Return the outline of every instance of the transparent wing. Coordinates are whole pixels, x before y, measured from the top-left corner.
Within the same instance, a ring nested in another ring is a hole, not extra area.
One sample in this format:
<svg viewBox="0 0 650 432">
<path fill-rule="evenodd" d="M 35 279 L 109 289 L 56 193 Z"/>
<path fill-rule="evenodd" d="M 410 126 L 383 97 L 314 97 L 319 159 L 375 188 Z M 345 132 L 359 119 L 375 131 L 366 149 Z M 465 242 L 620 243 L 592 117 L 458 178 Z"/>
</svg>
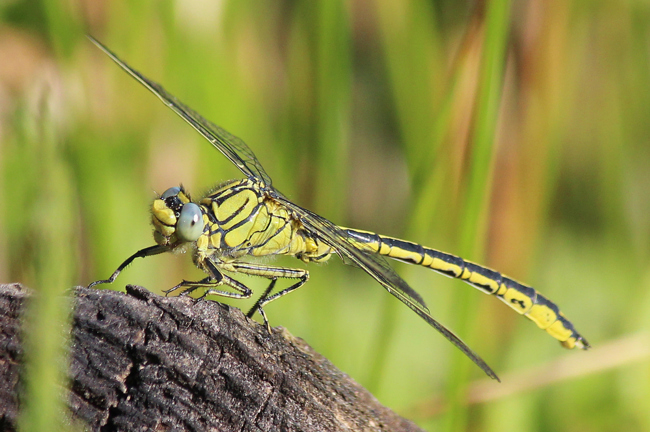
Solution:
<svg viewBox="0 0 650 432">
<path fill-rule="evenodd" d="M 458 348 L 489 376 L 494 379 L 500 380 L 494 371 L 472 350 L 455 334 L 433 318 L 420 295 L 411 288 L 389 265 L 384 258 L 377 254 L 365 251 L 355 245 L 353 241 L 345 231 L 326 219 L 293 203 L 279 194 L 273 197 L 281 202 L 290 209 L 312 235 L 334 249 L 345 262 L 359 267 L 365 271 L 384 287 L 389 293 L 396 297 Z"/>
<path fill-rule="evenodd" d="M 147 78 L 120 59 L 112 52 L 93 37 L 88 35 L 89 39 L 124 70 L 162 100 L 165 104 L 186 121 L 234 164 L 249 178 L 263 182 L 265 186 L 271 186 L 270 178 L 250 148 L 239 138 L 231 134 L 222 128 L 207 120 L 166 91 L 161 85 Z"/>
<path fill-rule="evenodd" d="M 489 376 L 498 380 L 497 376 L 492 369 L 457 336 L 433 318 L 420 295 L 411 288 L 388 264 L 384 258 L 379 255 L 365 251 L 355 245 L 353 239 L 343 230 L 327 220 L 293 203 L 271 187 L 272 181 L 252 151 L 242 140 L 207 120 L 166 91 L 161 85 L 148 79 L 128 65 L 93 37 L 87 36 L 91 41 L 129 74 L 162 100 L 170 108 L 186 121 L 232 162 L 249 178 L 262 183 L 261 187 L 292 211 L 299 218 L 306 229 L 314 236 L 333 248 L 346 263 L 360 267 L 381 284 L 387 291 L 400 300 L 463 352 Z"/>
</svg>

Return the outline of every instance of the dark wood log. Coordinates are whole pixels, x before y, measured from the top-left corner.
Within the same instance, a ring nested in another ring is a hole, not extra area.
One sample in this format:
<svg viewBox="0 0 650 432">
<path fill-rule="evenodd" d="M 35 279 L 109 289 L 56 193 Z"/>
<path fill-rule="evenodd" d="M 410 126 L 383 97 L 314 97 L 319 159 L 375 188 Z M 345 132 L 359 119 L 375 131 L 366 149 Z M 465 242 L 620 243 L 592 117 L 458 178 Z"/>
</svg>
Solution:
<svg viewBox="0 0 650 432">
<path fill-rule="evenodd" d="M 138 286 L 128 286 L 126 294 L 113 291 L 77 288 L 71 341 L 69 405 L 72 417 L 85 423 L 90 430 L 113 431 L 397 431 L 421 430 L 382 405 L 368 392 L 302 341 L 278 327 L 269 335 L 266 328 L 246 318 L 240 310 L 212 301 L 196 301 L 190 298 L 160 297 Z M 19 404 L 21 363 L 23 355 L 19 339 L 21 315 L 30 294 L 19 285 L 0 285 L 0 430 L 15 430 Z"/>
</svg>

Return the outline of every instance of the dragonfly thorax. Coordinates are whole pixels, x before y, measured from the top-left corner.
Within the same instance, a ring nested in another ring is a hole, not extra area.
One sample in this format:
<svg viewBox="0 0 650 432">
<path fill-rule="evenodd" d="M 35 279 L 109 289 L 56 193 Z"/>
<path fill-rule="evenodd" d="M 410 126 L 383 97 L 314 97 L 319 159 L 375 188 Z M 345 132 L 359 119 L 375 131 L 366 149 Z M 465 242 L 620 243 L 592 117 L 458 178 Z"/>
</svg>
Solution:
<svg viewBox="0 0 650 432">
<path fill-rule="evenodd" d="M 253 256 L 286 255 L 295 256 L 307 262 L 326 260 L 331 252 L 330 248 L 314 239 L 304 230 L 300 220 L 293 215 L 292 211 L 265 190 L 263 183 L 253 179 L 231 180 L 223 184 L 199 201 L 207 224 L 203 234 L 196 242 L 198 255 L 235 259 L 245 256 Z"/>
<path fill-rule="evenodd" d="M 188 195 L 181 186 L 169 188 L 158 198 L 152 203 L 152 222 L 154 226 L 154 238 L 159 245 L 166 246 L 175 247 L 182 244 L 195 241 L 203 234 L 205 223 L 203 216 L 203 212 L 199 206 L 191 201 Z"/>
</svg>

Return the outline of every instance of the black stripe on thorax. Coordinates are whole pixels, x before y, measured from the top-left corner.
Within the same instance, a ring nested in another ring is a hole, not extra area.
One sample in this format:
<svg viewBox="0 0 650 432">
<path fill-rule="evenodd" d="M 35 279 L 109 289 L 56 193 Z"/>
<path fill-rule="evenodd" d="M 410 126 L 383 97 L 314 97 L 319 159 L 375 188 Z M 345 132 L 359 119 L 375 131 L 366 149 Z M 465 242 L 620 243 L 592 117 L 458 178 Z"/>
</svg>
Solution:
<svg viewBox="0 0 650 432">
<path fill-rule="evenodd" d="M 279 233 L 285 229 L 289 222 L 288 220 L 271 214 L 266 229 L 259 231 L 255 232 L 262 232 L 266 230 L 271 224 L 272 218 L 279 218 L 285 222 L 283 225 L 279 226 L 277 230 L 266 239 L 263 243 L 257 244 L 251 247 L 251 249 L 261 248 L 268 244 L 271 240 L 275 238 Z M 291 233 L 290 238 L 288 244 L 289 246 L 293 240 L 294 231 L 290 229 Z"/>
<path fill-rule="evenodd" d="M 248 223 L 258 216 L 260 207 L 266 204 L 262 203 L 257 204 L 253 209 L 249 215 L 249 216 L 243 219 L 239 222 L 235 224 L 227 230 L 224 230 L 225 234 L 240 227 Z M 236 216 L 238 216 L 245 207 L 247 207 L 248 199 L 243 205 L 224 221 L 220 221 L 220 224 L 226 224 Z"/>
<path fill-rule="evenodd" d="M 243 191 L 248 190 L 252 191 L 257 197 L 263 197 L 259 189 L 254 187 L 247 183 L 243 183 L 235 186 L 229 187 L 228 189 L 215 193 L 209 194 L 208 197 L 219 206 L 225 201 L 235 195 Z"/>
</svg>

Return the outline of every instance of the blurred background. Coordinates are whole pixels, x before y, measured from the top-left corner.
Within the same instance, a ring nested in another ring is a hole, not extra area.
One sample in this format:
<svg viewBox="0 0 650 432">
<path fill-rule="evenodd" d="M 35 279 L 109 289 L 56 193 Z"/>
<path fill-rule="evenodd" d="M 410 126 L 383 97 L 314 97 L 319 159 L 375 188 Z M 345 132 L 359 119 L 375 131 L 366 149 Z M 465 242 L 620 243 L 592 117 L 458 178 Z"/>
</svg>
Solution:
<svg viewBox="0 0 650 432">
<path fill-rule="evenodd" d="M 62 421 L 58 411 L 70 288 L 108 277 L 123 260 L 152 243 L 149 208 L 155 194 L 182 183 L 196 199 L 223 181 L 243 176 L 227 160 L 84 37 L 88 31 L 134 67 L 203 115 L 246 141 L 284 195 L 336 223 L 411 240 L 479 262 L 529 284 L 556 302 L 594 348 L 586 352 L 569 351 L 496 299 L 423 268 L 398 264 L 394 267 L 426 300 L 434 317 L 458 333 L 501 376 L 502 383 L 491 382 L 469 360 L 362 271 L 342 264 L 336 257 L 324 265 L 308 265 L 310 283 L 265 309 L 273 326 L 281 325 L 308 343 L 376 395 L 381 402 L 429 430 L 524 431 L 650 431 L 650 4 L 632 1 L 391 1 L 387 0 L 309 1 L 50 1 L 10 0 L 0 3 L 0 283 L 21 282 L 40 293 L 28 317 L 26 399 L 21 424 L 24 430 L 50 430 Z M 108 288 L 122 290 L 126 284 L 138 284 L 158 293 L 184 279 L 201 279 L 189 256 L 169 254 L 136 261 Z M 239 279 L 259 291 L 265 282 L 246 277 Z M 273 264 L 304 267 L 302 261 L 275 259 Z M 245 310 L 251 302 L 230 302 Z"/>
</svg>

